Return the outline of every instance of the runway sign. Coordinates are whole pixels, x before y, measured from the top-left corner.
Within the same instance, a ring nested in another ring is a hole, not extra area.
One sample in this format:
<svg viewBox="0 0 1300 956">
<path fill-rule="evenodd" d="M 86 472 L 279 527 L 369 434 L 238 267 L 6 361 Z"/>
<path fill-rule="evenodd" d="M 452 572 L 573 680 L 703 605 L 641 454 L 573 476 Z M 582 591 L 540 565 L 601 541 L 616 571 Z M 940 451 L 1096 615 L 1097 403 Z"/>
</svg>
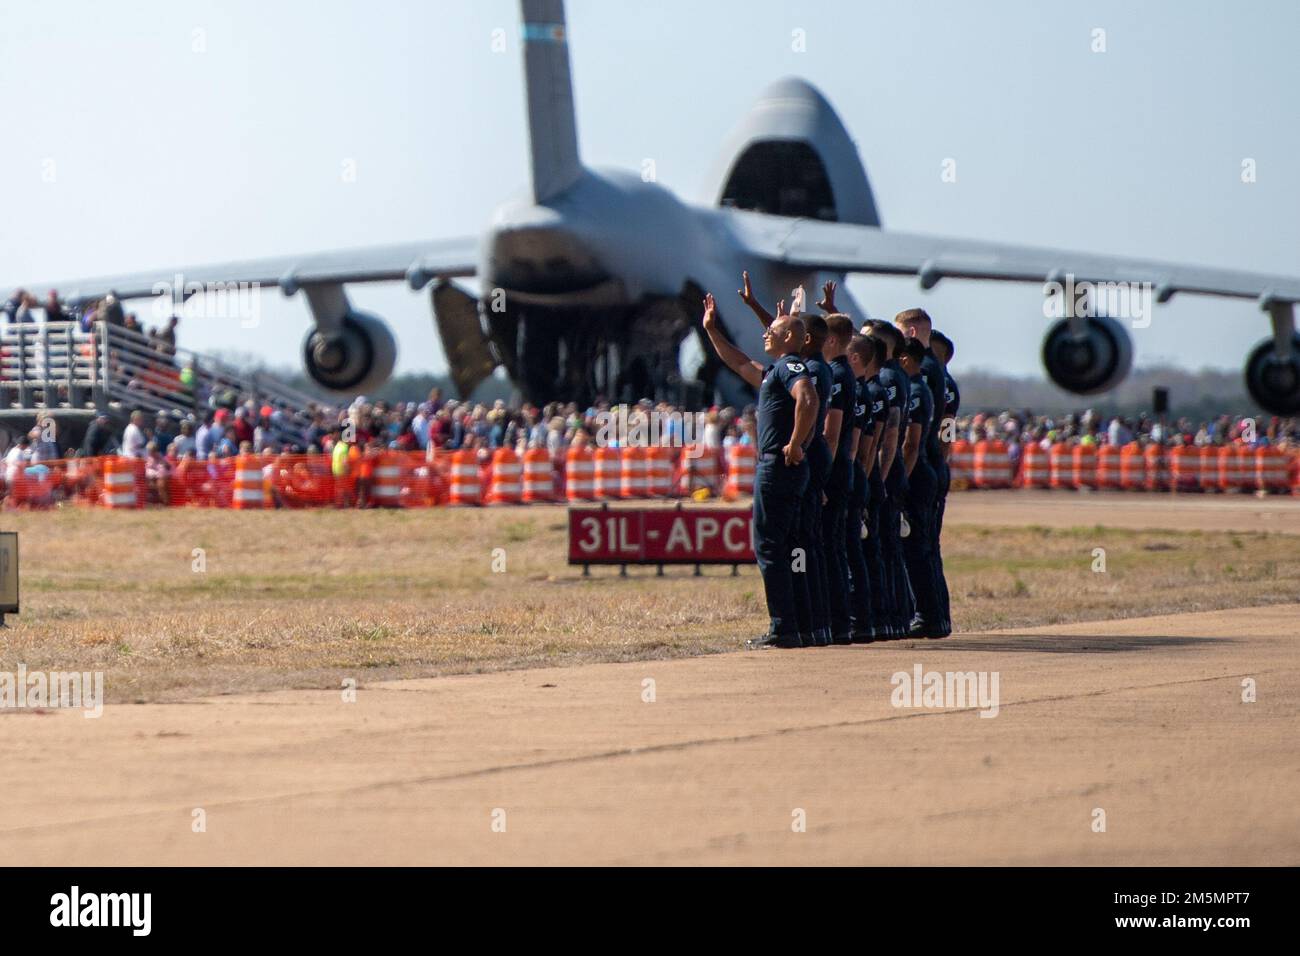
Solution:
<svg viewBox="0 0 1300 956">
<path fill-rule="evenodd" d="M 4 614 L 19 613 L 18 532 L 0 532 L 0 623 Z"/>
<path fill-rule="evenodd" d="M 747 508 L 591 508 L 569 508 L 569 564 L 738 564 L 755 562 L 751 536 L 751 511 Z"/>
</svg>

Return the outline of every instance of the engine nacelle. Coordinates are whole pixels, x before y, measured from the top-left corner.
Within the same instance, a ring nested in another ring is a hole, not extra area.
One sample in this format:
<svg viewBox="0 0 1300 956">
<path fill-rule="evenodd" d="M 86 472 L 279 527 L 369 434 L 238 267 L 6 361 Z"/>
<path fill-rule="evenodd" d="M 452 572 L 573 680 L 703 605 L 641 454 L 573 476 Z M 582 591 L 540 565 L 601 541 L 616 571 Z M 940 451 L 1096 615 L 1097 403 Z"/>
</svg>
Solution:
<svg viewBox="0 0 1300 956">
<path fill-rule="evenodd" d="M 1042 351 L 1042 360 L 1049 377 L 1058 386 L 1073 393 L 1087 395 L 1108 391 L 1121 383 L 1130 370 L 1132 359 L 1131 341 L 1123 327 L 1113 319 L 1103 316 L 1084 319 L 1084 332 L 1080 336 L 1072 333 L 1067 319 L 1062 319 L 1052 326 L 1044 340 Z"/>
<path fill-rule="evenodd" d="M 313 328 L 304 340 L 303 353 L 304 366 L 309 377 L 321 387 L 340 394 L 353 395 L 370 392 L 387 382 L 393 370 L 397 352 L 395 339 L 385 323 L 375 316 L 350 309 L 342 319 L 336 333 L 326 334 Z"/>
<path fill-rule="evenodd" d="M 1293 337 L 1290 355 L 1284 359 L 1277 356 L 1277 345 L 1272 338 L 1262 341 L 1249 355 L 1245 369 L 1245 383 L 1250 396 L 1257 404 L 1270 413 L 1281 416 L 1292 416 L 1300 413 L 1300 333 Z"/>
</svg>

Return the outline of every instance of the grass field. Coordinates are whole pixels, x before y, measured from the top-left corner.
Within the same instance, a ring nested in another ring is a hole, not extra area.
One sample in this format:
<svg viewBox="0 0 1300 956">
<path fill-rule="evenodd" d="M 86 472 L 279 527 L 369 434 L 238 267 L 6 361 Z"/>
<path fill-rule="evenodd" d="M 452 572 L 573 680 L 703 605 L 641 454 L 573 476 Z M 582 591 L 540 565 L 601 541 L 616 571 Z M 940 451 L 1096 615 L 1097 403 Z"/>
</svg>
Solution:
<svg viewBox="0 0 1300 956">
<path fill-rule="evenodd" d="M 184 510 L 119 513 L 83 510 L 5 514 L 3 526 L 20 532 L 23 610 L 0 635 L 0 670 L 104 670 L 109 701 L 155 701 L 262 689 L 336 687 L 344 676 L 366 681 L 537 666 L 676 657 L 732 650 L 765 627 L 761 583 L 754 568 L 706 568 L 703 578 L 679 567 L 654 580 L 654 569 L 594 569 L 590 579 L 566 564 L 565 512 L 557 506 L 522 510 L 333 511 L 248 513 Z M 1297 537 L 1263 532 L 1144 531 L 1109 528 L 990 527 L 950 522 L 944 549 L 958 630 L 1027 626 L 1295 601 L 1300 595 Z M 505 572 L 492 571 L 495 548 L 504 549 Z M 1093 571 L 1096 548 L 1105 549 L 1105 573 Z"/>
</svg>

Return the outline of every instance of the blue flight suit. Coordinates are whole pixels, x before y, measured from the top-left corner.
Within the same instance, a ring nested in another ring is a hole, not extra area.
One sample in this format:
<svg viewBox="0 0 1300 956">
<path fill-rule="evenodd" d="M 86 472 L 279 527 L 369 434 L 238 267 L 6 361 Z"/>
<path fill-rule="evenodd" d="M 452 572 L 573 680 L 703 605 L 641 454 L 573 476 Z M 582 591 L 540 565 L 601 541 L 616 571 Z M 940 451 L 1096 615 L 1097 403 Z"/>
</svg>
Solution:
<svg viewBox="0 0 1300 956">
<path fill-rule="evenodd" d="M 849 571 L 851 587 L 849 605 L 854 640 L 869 640 L 872 636 L 871 591 L 869 574 L 864 554 L 862 535 L 869 490 L 866 470 L 855 452 L 852 464 L 853 477 L 846 515 L 844 548 Z M 853 427 L 859 430 L 859 447 L 868 442 L 874 427 L 871 411 L 871 400 L 866 378 L 856 378 L 855 383 Z"/>
<path fill-rule="evenodd" d="M 850 643 L 852 631 L 850 604 L 851 579 L 848 560 L 844 548 L 848 507 L 853 481 L 852 443 L 856 389 L 856 380 L 847 356 L 836 356 L 830 363 L 833 378 L 829 410 L 841 412 L 841 422 L 834 459 L 825 486 L 825 499 L 822 516 L 822 538 L 829 595 L 830 628 L 835 643 Z"/>
<path fill-rule="evenodd" d="M 936 473 L 925 453 L 925 444 L 935 427 L 931 392 L 921 372 L 910 380 L 910 424 L 922 423 L 921 441 L 912 470 L 908 478 L 908 488 L 905 497 L 909 533 L 902 540 L 904 557 L 917 615 L 927 629 L 928 635 L 937 633 L 941 628 L 941 598 L 933 557 L 933 533 L 934 511 L 938 485 Z"/>
<path fill-rule="evenodd" d="M 881 514 L 886 492 L 877 448 L 869 474 L 865 515 L 866 535 L 862 542 L 864 556 L 869 578 L 872 626 L 876 637 L 884 637 L 892 603 L 890 596 L 890 578 L 887 572 L 885 555 L 882 545 Z M 871 429 L 878 423 L 883 427 L 887 422 L 890 406 L 887 392 L 877 373 L 867 383 L 870 403 Z"/>
<path fill-rule="evenodd" d="M 811 437 L 806 449 L 808 480 L 801 509 L 798 530 L 799 546 L 803 549 L 805 572 L 795 580 L 800 633 L 811 636 L 813 644 L 826 645 L 831 642 L 830 617 L 830 601 L 825 564 L 822 530 L 823 490 L 831 467 L 831 454 L 823 434 L 824 421 L 829 405 L 832 386 L 832 370 L 820 355 L 799 359 L 805 365 L 817 391 L 819 406 Z"/>
<path fill-rule="evenodd" d="M 933 419 L 924 448 L 925 455 L 936 477 L 935 494 L 930 511 L 929 527 L 931 538 L 929 553 L 932 566 L 932 577 L 937 594 L 939 616 L 933 623 L 946 634 L 952 629 L 946 624 L 947 616 L 948 591 L 938 544 L 939 529 L 940 489 L 945 494 L 949 481 L 948 464 L 944 458 L 940 437 L 946 401 L 945 368 L 931 349 L 928 348 L 920 366 L 920 373 L 930 393 Z"/>
<path fill-rule="evenodd" d="M 796 531 L 808 481 L 808 468 L 806 460 L 793 467 L 786 464 L 783 450 L 793 434 L 795 402 L 793 391 L 795 384 L 810 377 L 806 366 L 798 356 L 789 355 L 779 358 L 766 369 L 758 394 L 757 415 L 758 456 L 756 467 L 753 509 L 753 542 L 758 565 L 763 580 L 770 620 L 770 634 L 800 641 L 793 570 L 794 550 L 799 546 Z"/>
<path fill-rule="evenodd" d="M 880 514 L 880 536 L 886 576 L 886 599 L 883 626 L 895 636 L 903 636 L 910 622 L 914 608 L 903 557 L 900 533 L 900 521 L 906 498 L 908 482 L 903 455 L 903 447 L 909 421 L 909 404 L 910 382 L 896 359 L 890 359 L 881 370 L 880 381 L 887 393 L 890 406 L 899 411 L 898 441 L 894 458 L 884 479 L 885 495 Z"/>
<path fill-rule="evenodd" d="M 946 503 L 951 481 L 951 470 L 949 464 L 945 459 L 942 473 L 939 478 L 936 514 L 935 541 L 935 558 L 940 574 L 942 606 L 942 626 L 945 631 L 951 632 L 951 621 L 948 586 L 942 572 L 941 535 Z M 945 401 L 943 415 L 941 421 L 951 420 L 955 422 L 960 406 L 960 393 L 955 381 L 945 368 L 944 372 L 945 388 Z"/>
</svg>

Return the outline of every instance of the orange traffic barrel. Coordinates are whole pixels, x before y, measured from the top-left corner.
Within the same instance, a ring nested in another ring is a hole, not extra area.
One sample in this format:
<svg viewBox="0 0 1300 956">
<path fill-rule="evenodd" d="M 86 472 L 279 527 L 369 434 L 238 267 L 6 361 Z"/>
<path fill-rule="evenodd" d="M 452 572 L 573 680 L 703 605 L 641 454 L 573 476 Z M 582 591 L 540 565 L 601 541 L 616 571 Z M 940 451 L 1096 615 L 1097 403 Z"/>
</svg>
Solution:
<svg viewBox="0 0 1300 956">
<path fill-rule="evenodd" d="M 620 488 L 622 450 L 614 447 L 599 447 L 594 454 L 594 498 L 602 500 L 610 500 L 619 498 Z"/>
<path fill-rule="evenodd" d="M 452 505 L 481 505 L 482 487 L 476 453 L 472 450 L 463 449 L 455 452 L 450 457 L 448 502 Z"/>
<path fill-rule="evenodd" d="M 1089 444 L 1080 444 L 1073 447 L 1071 456 L 1072 464 L 1072 484 L 1075 489 L 1095 488 L 1097 484 L 1097 459 L 1096 446 Z"/>
<path fill-rule="evenodd" d="M 753 494 L 754 488 L 757 454 L 753 445 L 737 443 L 727 448 L 727 479 L 723 494 L 728 500 Z"/>
<path fill-rule="evenodd" d="M 1073 461 L 1070 446 L 1063 442 L 1055 442 L 1050 447 L 1049 458 L 1050 487 L 1054 489 L 1067 489 L 1073 487 Z"/>
<path fill-rule="evenodd" d="M 660 498 L 672 497 L 672 482 L 674 462 L 676 456 L 672 447 L 652 446 L 648 450 L 648 492 L 651 497 Z"/>
<path fill-rule="evenodd" d="M 1105 490 L 1119 490 L 1122 486 L 1121 460 L 1122 452 L 1120 447 L 1112 445 L 1102 445 L 1096 449 L 1096 458 L 1095 479 L 1097 488 Z"/>
<path fill-rule="evenodd" d="M 1289 491 L 1287 456 L 1277 448 L 1266 446 L 1256 450 L 1256 476 L 1259 490 L 1272 493 Z"/>
<path fill-rule="evenodd" d="M 1176 446 L 1170 450 L 1168 457 L 1170 474 L 1170 488 L 1177 492 L 1195 491 L 1199 488 L 1200 455 L 1197 448 L 1189 446 Z"/>
<path fill-rule="evenodd" d="M 263 509 L 267 502 L 263 481 L 263 473 L 260 460 L 254 455 L 243 454 L 236 456 L 231 506 L 237 510 Z"/>
<path fill-rule="evenodd" d="M 523 459 L 523 501 L 527 503 L 548 502 L 554 500 L 554 473 L 549 452 L 544 448 L 529 448 L 525 453 Z"/>
<path fill-rule="evenodd" d="M 1136 442 L 1130 442 L 1122 447 L 1120 454 L 1120 485 L 1125 490 L 1135 491 L 1146 489 L 1146 459 L 1142 447 Z"/>
<path fill-rule="evenodd" d="M 399 452 L 386 451 L 379 454 L 373 470 L 373 482 L 370 497 L 374 504 L 383 507 L 399 507 L 401 502 L 403 459 Z"/>
<path fill-rule="evenodd" d="M 620 471 L 620 497 L 624 499 L 636 499 L 648 497 L 649 488 L 649 448 L 642 446 L 634 446 L 623 449 Z"/>
<path fill-rule="evenodd" d="M 595 465 L 592 451 L 584 446 L 571 446 L 566 453 L 565 480 L 565 488 L 566 496 L 569 501 L 578 501 L 591 500 L 595 495 Z"/>
<path fill-rule="evenodd" d="M 949 462 L 952 482 L 964 481 L 968 483 L 973 480 L 974 464 L 974 446 L 967 440 L 961 439 L 952 443 Z"/>
<path fill-rule="evenodd" d="M 1049 487 L 1050 476 L 1049 469 L 1049 453 L 1036 442 L 1031 442 L 1023 446 L 1019 484 L 1021 488 L 1036 489 Z"/>
<path fill-rule="evenodd" d="M 681 449 L 679 491 L 684 496 L 689 496 L 696 491 L 705 490 L 715 493 L 718 488 L 718 457 L 714 450 L 701 444 L 690 444 Z"/>
<path fill-rule="evenodd" d="M 143 498 L 137 495 L 136 478 L 136 465 L 143 469 L 143 460 L 124 457 L 110 457 L 104 462 L 102 503 L 108 508 L 117 509 L 136 508 L 142 504 Z"/>
<path fill-rule="evenodd" d="M 502 447 L 493 452 L 491 459 L 491 469 L 489 487 L 486 504 L 517 504 L 521 502 L 522 488 L 522 468 L 519 458 L 513 450 L 507 447 Z"/>
<path fill-rule="evenodd" d="M 984 489 L 1007 488 L 1011 486 L 1011 466 L 1007 445 L 1001 441 L 983 440 L 975 444 L 974 461 L 975 487 Z"/>
</svg>

